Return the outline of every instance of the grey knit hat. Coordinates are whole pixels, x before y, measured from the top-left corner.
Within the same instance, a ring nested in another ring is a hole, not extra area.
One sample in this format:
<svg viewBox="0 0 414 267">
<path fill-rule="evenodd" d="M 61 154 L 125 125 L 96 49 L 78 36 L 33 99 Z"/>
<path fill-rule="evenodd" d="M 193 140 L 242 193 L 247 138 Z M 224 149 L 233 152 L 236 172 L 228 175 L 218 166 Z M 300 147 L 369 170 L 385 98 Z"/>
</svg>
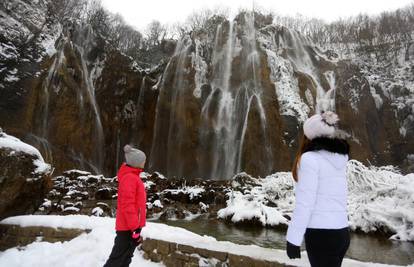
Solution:
<svg viewBox="0 0 414 267">
<path fill-rule="evenodd" d="M 124 148 L 125 157 L 126 163 L 130 166 L 138 168 L 143 168 L 146 160 L 146 156 L 145 153 L 138 149 L 134 148 L 130 145 L 125 145 Z"/>
</svg>

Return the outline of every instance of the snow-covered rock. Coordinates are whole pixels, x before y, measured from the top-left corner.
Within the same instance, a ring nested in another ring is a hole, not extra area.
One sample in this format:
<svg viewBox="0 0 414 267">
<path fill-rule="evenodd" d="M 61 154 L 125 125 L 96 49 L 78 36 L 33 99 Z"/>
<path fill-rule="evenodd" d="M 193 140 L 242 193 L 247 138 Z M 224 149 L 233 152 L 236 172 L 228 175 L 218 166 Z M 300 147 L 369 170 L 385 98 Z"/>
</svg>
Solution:
<svg viewBox="0 0 414 267">
<path fill-rule="evenodd" d="M 0 218 L 2 218 L 13 215 L 33 213 L 43 201 L 46 194 L 50 189 L 50 182 L 51 166 L 44 162 L 43 158 L 38 150 L 16 138 L 1 131 L 0 128 L 0 199 L 2 199 L 0 206 Z"/>
<path fill-rule="evenodd" d="M 15 137 L 2 132 L 0 127 L 0 149 L 8 150 L 11 156 L 17 153 L 22 153 L 34 156 L 33 157 L 33 163 L 36 167 L 34 174 L 38 173 L 39 174 L 48 174 L 51 170 L 51 166 L 45 162 L 42 156 L 38 150 L 32 146 L 28 144 L 23 142 L 19 139 Z"/>
<path fill-rule="evenodd" d="M 377 167 L 373 166 L 367 167 L 355 160 L 351 160 L 348 164 L 347 172 L 349 193 L 348 198 L 348 209 L 350 226 L 352 230 L 361 230 L 366 233 L 379 231 L 387 233 L 393 240 L 414 241 L 414 174 L 401 175 L 395 167 Z M 286 227 L 292 214 L 294 206 L 294 183 L 290 172 L 279 172 L 262 179 L 257 179 L 259 185 L 248 185 L 241 188 L 237 183 L 233 183 L 232 191 L 228 192 L 227 207 L 218 211 L 218 217 L 235 223 L 246 222 L 258 222 L 264 226 L 279 226 Z"/>
</svg>

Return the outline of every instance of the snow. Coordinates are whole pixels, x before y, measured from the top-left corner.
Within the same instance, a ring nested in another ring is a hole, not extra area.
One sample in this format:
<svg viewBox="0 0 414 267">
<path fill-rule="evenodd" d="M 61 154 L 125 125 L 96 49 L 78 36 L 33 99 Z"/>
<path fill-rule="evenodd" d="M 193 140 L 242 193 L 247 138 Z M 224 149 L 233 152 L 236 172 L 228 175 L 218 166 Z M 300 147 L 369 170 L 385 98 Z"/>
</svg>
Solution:
<svg viewBox="0 0 414 267">
<path fill-rule="evenodd" d="M 79 208 L 73 207 L 72 206 L 64 208 L 63 212 L 64 210 L 64 212 L 68 211 L 72 211 L 78 213 L 79 212 Z"/>
<path fill-rule="evenodd" d="M 153 206 L 161 208 L 163 208 L 163 206 L 160 201 L 161 200 L 156 200 L 153 202 Z"/>
<path fill-rule="evenodd" d="M 70 174 L 77 174 L 87 176 L 92 174 L 90 172 L 74 169 L 66 171 L 65 172 L 65 173 Z"/>
<path fill-rule="evenodd" d="M 96 207 L 91 211 L 92 215 L 99 217 L 103 215 L 104 214 L 104 210 L 103 212 L 102 208 L 98 207 Z"/>
<path fill-rule="evenodd" d="M 55 33 L 54 35 L 50 36 L 42 41 L 41 44 L 46 54 L 50 57 L 51 57 L 58 52 L 57 51 L 55 47 L 55 44 L 57 39 L 60 35 L 62 30 L 61 27 L 58 27 L 58 29 Z"/>
<path fill-rule="evenodd" d="M 70 215 L 72 216 L 41 216 L 39 219 L 34 216 L 20 217 L 12 220 L 27 226 L 31 225 L 48 226 L 70 228 L 93 229 L 90 233 L 81 235 L 70 241 L 53 243 L 45 242 L 35 242 L 24 247 L 12 248 L 0 253 L 0 266 L 17 267 L 35 267 L 39 266 L 46 267 L 56 267 L 54 266 L 69 267 L 77 266 L 92 267 L 103 266 L 109 255 L 112 248 L 115 235 L 113 219 L 96 217 L 80 216 Z M 148 267 L 163 266 L 163 265 L 147 261 L 143 259 L 141 252 L 136 251 L 132 260 L 131 266 L 143 266 Z"/>
<path fill-rule="evenodd" d="M 263 48 L 266 52 L 268 60 L 268 65 L 271 71 L 270 78 L 275 85 L 276 94 L 279 102 L 281 114 L 291 116 L 297 117 L 300 122 L 304 122 L 308 118 L 309 108 L 300 97 L 299 92 L 298 80 L 294 75 L 294 70 L 290 61 L 278 55 L 275 51 L 277 51 L 275 42 L 269 41 L 269 37 L 263 34 L 259 40 Z"/>
<path fill-rule="evenodd" d="M 384 52 L 385 58 L 377 58 L 369 53 L 365 53 L 358 50 L 359 45 L 355 43 L 351 43 L 346 45 L 342 44 L 330 44 L 330 49 L 339 52 L 341 59 L 349 60 L 354 64 L 358 65 L 362 73 L 369 83 L 370 87 L 370 92 L 375 102 L 377 110 L 381 108 L 383 104 L 389 102 L 392 107 L 391 113 L 394 110 L 397 114 L 396 118 L 400 125 L 406 127 L 414 123 L 414 111 L 409 109 L 414 97 L 414 79 L 412 74 L 413 62 L 412 58 L 409 60 L 405 60 L 406 51 L 403 45 L 390 45 Z M 404 137 L 404 130 L 402 134 Z"/>
<path fill-rule="evenodd" d="M 414 173 L 402 175 L 394 167 L 377 167 L 373 166 L 367 167 L 355 160 L 351 160 L 348 164 L 347 174 L 349 191 L 348 200 L 349 226 L 354 230 L 359 229 L 365 232 L 382 231 L 387 231 L 392 234 L 391 239 L 406 241 L 414 241 Z M 233 189 L 228 193 L 227 207 L 218 211 L 218 218 L 227 219 L 235 223 L 247 220 L 256 220 L 264 226 L 275 226 L 281 224 L 287 225 L 288 221 L 285 216 L 291 216 L 294 206 L 294 183 L 290 172 L 279 172 L 262 179 L 256 179 L 257 185 L 247 186 L 241 189 L 237 189 L 237 184 L 232 184 Z"/>
<path fill-rule="evenodd" d="M 43 158 L 39 151 L 35 148 L 34 147 L 23 142 L 19 139 L 10 135 L 8 135 L 0 130 L 0 148 L 4 148 L 12 150 L 11 154 L 12 153 L 16 151 L 21 152 L 35 156 L 36 158 L 33 162 L 36 167 L 35 172 L 36 173 L 46 173 L 50 171 L 51 170 L 51 166 L 49 164 L 45 163 Z"/>
<path fill-rule="evenodd" d="M 163 208 L 163 206 L 160 200 L 155 200 L 153 203 L 149 202 L 146 203 L 148 209 L 152 209 L 154 207 Z"/>
<path fill-rule="evenodd" d="M 75 194 L 82 193 L 80 191 L 76 190 L 70 190 L 65 194 L 68 196 L 70 196 Z"/>
<path fill-rule="evenodd" d="M 199 196 L 199 194 L 203 193 L 206 190 L 202 187 L 198 186 L 191 186 L 193 187 L 188 186 L 184 186 L 184 187 L 177 189 L 168 189 L 164 190 L 164 192 L 168 192 L 174 195 L 176 195 L 182 193 L 188 195 L 189 195 L 190 200 L 191 200 Z"/>
<path fill-rule="evenodd" d="M 351 196 L 348 202 L 349 215 L 350 225 L 352 229 L 360 229 L 365 232 L 379 230 L 383 228 L 388 229 L 395 233 L 390 239 L 405 241 L 414 241 L 414 173 L 403 175 L 399 174 L 397 170 L 390 166 L 378 167 L 372 166 L 368 168 L 358 161 L 352 160 L 348 166 L 348 185 L 350 189 Z"/>
<path fill-rule="evenodd" d="M 22 24 L 22 23 L 10 16 L 2 10 L 0 10 L 0 24 L 2 28 L 2 32 L 6 33 L 5 34 L 5 37 L 10 40 L 15 40 L 22 36 L 26 37 L 30 34 L 30 30 Z"/>
<path fill-rule="evenodd" d="M 44 203 L 40 206 L 47 207 L 51 207 L 52 203 L 51 200 L 45 199 L 44 198 Z"/>
<path fill-rule="evenodd" d="M 14 224 L 22 226 L 38 226 L 86 229 L 91 229 L 90 233 L 85 233 L 69 241 L 52 243 L 44 242 L 35 242 L 24 247 L 12 248 L 0 253 L 0 266 L 16 267 L 21 266 L 41 266 L 45 267 L 66 266 L 82 266 L 89 267 L 102 266 L 106 260 L 110 252 L 115 234 L 114 227 L 115 219 L 80 215 L 57 216 L 49 215 L 26 215 L 7 218 L 0 223 L 5 224 Z M 293 266 L 310 266 L 307 261 L 306 252 L 302 252 L 302 259 L 289 260 L 283 250 L 263 248 L 253 245 L 240 245 L 225 241 L 218 241 L 212 237 L 198 235 L 182 228 L 149 222 L 142 232 L 142 237 L 167 241 L 217 251 L 223 251 L 237 255 L 246 256 L 271 261 L 276 261 Z M 143 260 L 141 252 L 135 251 L 131 266 L 164 266 L 162 265 Z M 380 264 L 365 263 L 345 258 L 343 266 L 391 266 Z"/>
<path fill-rule="evenodd" d="M 218 217 L 223 219 L 230 218 L 232 222 L 241 222 L 246 220 L 250 220 L 257 219 L 263 226 L 270 225 L 272 226 L 280 224 L 287 224 L 288 222 L 276 208 L 269 207 L 263 204 L 260 200 L 256 199 L 256 201 L 251 201 L 251 195 L 244 195 L 243 193 L 236 191 L 230 192 L 230 198 L 227 203 L 228 206 L 225 208 L 218 211 Z M 260 187 L 255 187 L 255 189 L 260 190 Z"/>
<path fill-rule="evenodd" d="M 152 176 L 147 172 L 141 172 L 140 174 L 140 178 L 143 179 L 148 179 L 148 177 Z"/>
<path fill-rule="evenodd" d="M 146 181 L 145 180 L 144 185 L 147 190 L 151 188 L 154 184 L 155 185 L 156 184 L 152 181 Z"/>
<path fill-rule="evenodd" d="M 10 224 L 19 225 L 23 227 L 36 226 L 42 226 L 56 228 L 75 228 L 83 230 L 105 227 L 114 227 L 114 219 L 104 218 L 99 218 L 82 215 L 70 215 L 66 216 L 54 215 L 25 215 L 21 216 L 10 217 L 5 219 L 0 222 L 2 224 Z"/>
<path fill-rule="evenodd" d="M 199 202 L 199 205 L 202 212 L 207 212 L 209 208 L 209 205 L 206 204 L 202 202 Z"/>
<path fill-rule="evenodd" d="M 4 60 L 5 59 L 17 59 L 19 54 L 18 53 L 17 49 L 14 45 L 10 45 L 5 43 L 0 43 L 0 58 Z"/>
<path fill-rule="evenodd" d="M 293 208 L 293 180 L 291 177 L 290 173 L 282 172 L 271 175 L 261 180 L 257 179 L 255 181 L 260 185 L 250 187 L 250 190 L 244 187 L 243 192 L 233 190 L 228 193 L 229 198 L 227 202 L 227 207 L 218 211 L 218 217 L 224 219 L 230 219 L 233 223 L 249 220 L 258 220 L 264 227 L 265 225 L 274 226 L 281 224 L 288 225 L 288 220 L 283 215 L 286 210 L 290 212 Z M 278 208 L 268 206 L 269 201 L 273 201 L 278 203 Z M 238 183 L 232 183 L 232 187 L 239 187 Z"/>
<path fill-rule="evenodd" d="M 163 179 L 167 179 L 164 175 L 158 172 L 153 173 L 155 174 L 159 177 L 157 178 Z"/>
<path fill-rule="evenodd" d="M 20 80 L 21 79 L 17 77 L 12 75 L 7 75 L 4 79 L 4 81 L 9 82 L 15 82 Z"/>
</svg>

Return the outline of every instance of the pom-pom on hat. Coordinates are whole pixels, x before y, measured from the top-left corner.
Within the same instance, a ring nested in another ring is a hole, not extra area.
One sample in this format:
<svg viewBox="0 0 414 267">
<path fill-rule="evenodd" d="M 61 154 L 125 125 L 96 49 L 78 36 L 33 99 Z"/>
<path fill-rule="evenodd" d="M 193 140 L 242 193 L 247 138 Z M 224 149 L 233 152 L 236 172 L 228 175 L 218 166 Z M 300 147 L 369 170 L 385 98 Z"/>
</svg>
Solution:
<svg viewBox="0 0 414 267">
<path fill-rule="evenodd" d="M 334 138 L 336 130 L 336 125 L 339 120 L 338 115 L 332 111 L 328 111 L 321 114 L 316 114 L 312 116 L 306 120 L 303 126 L 303 130 L 306 137 L 311 140 L 318 137 L 323 137 Z"/>
<path fill-rule="evenodd" d="M 134 148 L 130 145 L 126 145 L 125 144 L 124 149 L 126 164 L 133 167 L 138 168 L 143 168 L 145 164 L 146 158 L 146 157 L 145 153 L 138 149 Z"/>
</svg>

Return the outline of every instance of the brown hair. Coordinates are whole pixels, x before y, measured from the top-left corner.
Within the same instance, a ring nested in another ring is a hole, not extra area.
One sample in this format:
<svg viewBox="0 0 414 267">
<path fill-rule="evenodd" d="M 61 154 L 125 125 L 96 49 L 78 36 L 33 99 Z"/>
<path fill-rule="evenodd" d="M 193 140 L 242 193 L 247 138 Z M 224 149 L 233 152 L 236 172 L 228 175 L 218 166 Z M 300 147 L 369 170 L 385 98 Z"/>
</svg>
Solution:
<svg viewBox="0 0 414 267">
<path fill-rule="evenodd" d="M 292 172 L 293 178 L 297 183 L 298 179 L 298 172 L 297 174 L 298 165 L 300 164 L 300 160 L 302 155 L 305 151 L 308 146 L 309 146 L 310 141 L 304 134 L 301 139 L 300 145 L 298 151 L 297 151 L 293 166 L 292 167 Z"/>
</svg>

